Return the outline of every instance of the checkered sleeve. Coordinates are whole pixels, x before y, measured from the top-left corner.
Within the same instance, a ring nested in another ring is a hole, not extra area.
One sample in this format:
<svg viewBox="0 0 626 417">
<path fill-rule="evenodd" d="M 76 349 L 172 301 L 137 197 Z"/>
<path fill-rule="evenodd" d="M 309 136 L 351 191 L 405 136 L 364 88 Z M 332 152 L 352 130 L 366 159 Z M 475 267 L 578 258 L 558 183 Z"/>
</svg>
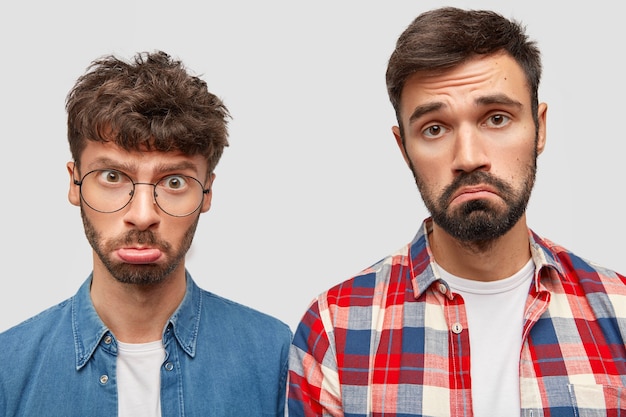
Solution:
<svg viewBox="0 0 626 417">
<path fill-rule="evenodd" d="M 342 409 L 340 389 L 336 359 L 330 344 L 330 339 L 320 315 L 319 303 L 315 300 L 305 314 L 296 330 L 290 352 L 290 362 L 288 398 L 289 417 L 337 416 L 344 416 Z"/>
</svg>

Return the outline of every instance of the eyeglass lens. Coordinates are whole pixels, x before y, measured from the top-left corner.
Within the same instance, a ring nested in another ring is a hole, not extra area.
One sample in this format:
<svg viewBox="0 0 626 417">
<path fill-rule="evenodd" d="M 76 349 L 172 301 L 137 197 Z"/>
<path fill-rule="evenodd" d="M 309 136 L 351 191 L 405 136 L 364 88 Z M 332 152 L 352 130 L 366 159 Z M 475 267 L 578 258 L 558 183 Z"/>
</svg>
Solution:
<svg viewBox="0 0 626 417">
<path fill-rule="evenodd" d="M 170 215 L 180 217 L 189 215 L 196 211 L 202 204 L 204 193 L 203 185 L 195 178 L 182 175 L 172 175 L 164 177 L 155 184 L 145 183 L 136 183 L 125 173 L 114 170 L 95 170 L 86 174 L 81 181 L 81 195 L 84 202 L 94 210 L 105 213 L 112 213 L 120 210 L 131 202 L 137 185 L 149 185 L 154 187 L 153 192 L 156 204 L 165 212 Z"/>
</svg>

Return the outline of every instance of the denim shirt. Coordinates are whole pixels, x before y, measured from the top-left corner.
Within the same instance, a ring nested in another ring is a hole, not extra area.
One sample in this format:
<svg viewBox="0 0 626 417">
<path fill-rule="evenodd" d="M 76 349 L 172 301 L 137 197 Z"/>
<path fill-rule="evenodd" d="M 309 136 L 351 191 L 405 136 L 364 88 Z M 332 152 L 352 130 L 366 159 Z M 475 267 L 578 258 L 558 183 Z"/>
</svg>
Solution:
<svg viewBox="0 0 626 417">
<path fill-rule="evenodd" d="M 163 330 L 162 339 L 166 355 L 160 371 L 162 416 L 206 417 L 211 416 L 283 416 L 284 409 L 288 354 L 291 336 L 289 327 L 277 319 L 200 289 L 187 272 L 187 287 L 184 299 Z M 96 312 L 90 298 L 91 275 L 80 288 L 75 296 L 0 334 L 0 351 L 5 365 L 0 373 L 0 416 L 78 417 L 117 416 L 118 408 L 116 371 L 117 339 L 103 323 Z"/>
</svg>

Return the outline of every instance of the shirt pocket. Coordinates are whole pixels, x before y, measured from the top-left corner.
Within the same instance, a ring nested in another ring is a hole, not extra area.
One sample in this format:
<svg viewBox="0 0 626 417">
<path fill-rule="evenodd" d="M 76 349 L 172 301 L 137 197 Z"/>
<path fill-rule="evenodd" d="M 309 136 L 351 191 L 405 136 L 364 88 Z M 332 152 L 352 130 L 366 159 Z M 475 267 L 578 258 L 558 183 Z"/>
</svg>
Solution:
<svg viewBox="0 0 626 417">
<path fill-rule="evenodd" d="M 595 385 L 569 384 L 568 389 L 575 415 L 581 417 L 609 416 L 622 417 L 626 417 L 626 390 L 624 387 L 611 385 Z"/>
</svg>

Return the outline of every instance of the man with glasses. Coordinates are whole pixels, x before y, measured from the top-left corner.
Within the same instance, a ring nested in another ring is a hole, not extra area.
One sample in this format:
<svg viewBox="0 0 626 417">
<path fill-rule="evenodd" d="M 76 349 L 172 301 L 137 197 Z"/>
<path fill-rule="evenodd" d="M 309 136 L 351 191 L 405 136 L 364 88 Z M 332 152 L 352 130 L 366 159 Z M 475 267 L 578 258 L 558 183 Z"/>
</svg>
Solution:
<svg viewBox="0 0 626 417">
<path fill-rule="evenodd" d="M 69 201 L 81 210 L 86 236 L 93 249 L 93 270 L 75 296 L 0 334 L 0 345 L 6 367 L 0 374 L 0 416 L 206 416 L 283 415 L 288 354 L 291 334 L 286 323 L 198 288 L 185 266 L 185 256 L 191 244 L 201 214 L 210 209 L 215 168 L 227 143 L 228 110 L 218 97 L 209 92 L 205 82 L 189 74 L 182 63 L 159 51 L 137 54 L 129 63 L 111 55 L 94 61 L 85 74 L 81 76 L 67 98 L 68 136 L 73 161 L 67 164 L 70 180 Z"/>
</svg>

